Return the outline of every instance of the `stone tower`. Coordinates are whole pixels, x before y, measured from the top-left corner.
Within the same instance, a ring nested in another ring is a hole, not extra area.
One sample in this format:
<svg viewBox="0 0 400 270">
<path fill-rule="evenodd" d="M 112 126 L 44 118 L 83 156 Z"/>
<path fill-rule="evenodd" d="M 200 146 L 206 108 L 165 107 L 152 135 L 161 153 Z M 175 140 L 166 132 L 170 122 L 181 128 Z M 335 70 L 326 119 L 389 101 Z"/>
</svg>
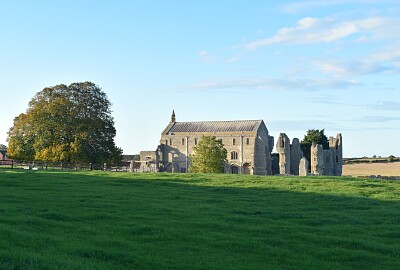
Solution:
<svg viewBox="0 0 400 270">
<path fill-rule="evenodd" d="M 288 137 L 285 133 L 280 133 L 280 134 L 277 140 L 276 149 L 279 154 L 279 173 L 282 174 L 290 174 L 291 172 L 290 167 L 291 169 L 290 161 L 291 163 L 290 154 L 290 141 Z"/>
<path fill-rule="evenodd" d="M 332 170 L 332 174 L 336 176 L 341 176 L 342 174 L 342 161 L 343 157 L 342 142 L 342 137 L 341 133 L 337 133 L 336 138 L 334 137 L 329 137 L 329 150 L 331 151 L 332 157 L 332 165 L 333 163 Z"/>
<path fill-rule="evenodd" d="M 299 175 L 299 167 L 300 161 L 303 156 L 303 153 L 300 147 L 300 142 L 298 138 L 293 138 L 292 143 L 292 144 L 290 147 L 290 173 L 293 175 Z"/>
</svg>

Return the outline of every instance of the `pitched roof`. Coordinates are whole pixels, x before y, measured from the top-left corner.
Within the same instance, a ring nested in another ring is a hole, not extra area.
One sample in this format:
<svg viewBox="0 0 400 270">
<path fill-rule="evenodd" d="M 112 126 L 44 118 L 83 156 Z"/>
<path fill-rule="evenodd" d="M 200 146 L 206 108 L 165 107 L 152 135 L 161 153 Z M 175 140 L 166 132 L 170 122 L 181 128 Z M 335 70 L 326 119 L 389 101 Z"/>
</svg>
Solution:
<svg viewBox="0 0 400 270">
<path fill-rule="evenodd" d="M 263 121 L 261 120 L 241 120 L 237 121 L 215 121 L 193 122 L 171 122 L 163 132 L 163 134 L 171 133 L 176 132 L 192 132 L 190 133 L 199 132 L 233 132 L 256 131 Z"/>
</svg>

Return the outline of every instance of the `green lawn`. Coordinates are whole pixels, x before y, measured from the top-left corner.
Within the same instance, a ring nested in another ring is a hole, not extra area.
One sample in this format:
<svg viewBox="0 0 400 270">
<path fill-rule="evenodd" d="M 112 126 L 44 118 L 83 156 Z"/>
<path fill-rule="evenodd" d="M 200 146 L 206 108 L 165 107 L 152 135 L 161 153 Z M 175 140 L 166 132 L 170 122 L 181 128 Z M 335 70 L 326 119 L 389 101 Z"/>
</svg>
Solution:
<svg viewBox="0 0 400 270">
<path fill-rule="evenodd" d="M 283 177 L 216 175 L 168 174 L 143 174 L 94 172 L 26 171 L 1 169 L 0 174 L 0 269 L 344 269 L 400 269 L 400 182 L 349 178 L 319 177 Z"/>
</svg>

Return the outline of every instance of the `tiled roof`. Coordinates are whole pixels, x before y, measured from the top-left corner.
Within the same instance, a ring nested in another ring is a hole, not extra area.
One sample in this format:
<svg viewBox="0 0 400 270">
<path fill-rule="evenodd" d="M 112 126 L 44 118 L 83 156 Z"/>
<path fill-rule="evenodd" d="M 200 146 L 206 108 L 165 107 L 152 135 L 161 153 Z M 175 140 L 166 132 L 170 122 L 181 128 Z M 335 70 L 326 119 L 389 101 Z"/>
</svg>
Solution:
<svg viewBox="0 0 400 270">
<path fill-rule="evenodd" d="M 190 133 L 199 132 L 233 132 L 256 131 L 262 122 L 262 120 L 240 120 L 238 121 L 216 121 L 194 122 L 178 122 L 172 123 L 164 130 L 164 134 L 176 132 L 192 132 Z"/>
</svg>

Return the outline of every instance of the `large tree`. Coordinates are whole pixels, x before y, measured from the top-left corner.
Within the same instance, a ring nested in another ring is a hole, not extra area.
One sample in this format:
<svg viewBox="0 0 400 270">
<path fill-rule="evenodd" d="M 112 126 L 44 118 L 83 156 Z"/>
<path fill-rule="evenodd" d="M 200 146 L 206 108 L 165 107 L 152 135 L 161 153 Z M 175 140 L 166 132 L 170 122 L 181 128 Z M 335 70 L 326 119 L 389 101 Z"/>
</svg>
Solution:
<svg viewBox="0 0 400 270">
<path fill-rule="evenodd" d="M 45 88 L 36 94 L 29 103 L 27 111 L 14 119 L 14 124 L 8 132 L 8 140 L 9 144 L 8 155 L 13 158 L 17 159 L 51 161 L 56 162 L 62 161 L 71 162 L 84 162 L 99 163 L 118 160 L 122 150 L 115 145 L 114 139 L 116 132 L 110 108 L 111 104 L 106 95 L 98 86 L 90 82 L 74 83 L 67 86 L 63 84 Z"/>
<path fill-rule="evenodd" d="M 329 149 L 329 146 L 328 139 L 324 133 L 324 129 L 320 130 L 316 129 L 309 129 L 301 142 L 301 150 L 303 151 L 303 155 L 307 158 L 307 160 L 311 162 L 311 146 L 313 143 L 322 145 L 324 150 L 325 149 Z"/>
<path fill-rule="evenodd" d="M 224 165 L 227 160 L 227 151 L 224 147 L 221 140 L 217 140 L 215 136 L 203 136 L 199 141 L 198 145 L 194 147 L 194 153 L 191 157 L 191 163 L 190 172 L 199 173 L 223 173 Z"/>
</svg>

